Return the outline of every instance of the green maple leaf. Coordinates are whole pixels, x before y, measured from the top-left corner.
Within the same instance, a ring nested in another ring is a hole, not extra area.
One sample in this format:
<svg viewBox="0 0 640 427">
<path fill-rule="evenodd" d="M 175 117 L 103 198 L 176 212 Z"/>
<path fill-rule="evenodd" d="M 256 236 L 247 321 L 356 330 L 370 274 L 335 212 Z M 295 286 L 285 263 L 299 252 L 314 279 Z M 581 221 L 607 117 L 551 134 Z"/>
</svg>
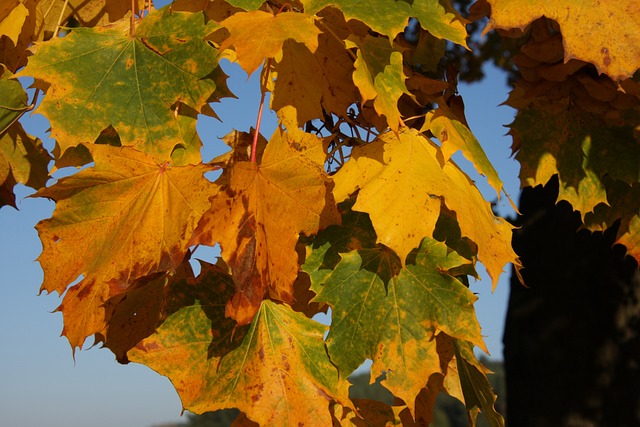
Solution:
<svg viewBox="0 0 640 427">
<path fill-rule="evenodd" d="M 450 40 L 466 47 L 466 37 L 465 22 L 446 0 L 424 0 L 411 2 L 391 0 L 303 0 L 306 13 L 313 14 L 330 5 L 337 7 L 344 13 L 346 19 L 356 19 L 365 23 L 375 31 L 388 36 L 391 41 L 396 35 L 404 31 L 410 16 L 418 19 L 423 27 L 435 36 L 439 38 Z"/>
<path fill-rule="evenodd" d="M 447 272 L 471 263 L 441 243 L 426 237 L 414 256 L 413 263 L 403 268 L 398 257 L 386 247 L 372 245 L 371 226 L 360 214 L 345 220 L 346 227 L 331 227 L 318 236 L 318 246 L 309 255 L 303 269 L 310 274 L 313 289 L 317 294 L 315 301 L 328 303 L 332 308 L 332 325 L 327 341 L 329 356 L 342 375 L 347 376 L 367 358 L 373 359 L 372 378 L 387 372 L 387 378 L 383 384 L 412 408 L 416 397 L 432 373 L 440 372 L 439 359 L 434 337 L 437 331 L 443 331 L 449 335 L 473 342 L 485 349 L 473 307 L 476 297 L 457 279 Z M 336 261 L 337 251 L 363 244 L 367 246 L 339 255 L 340 260 Z"/>
<path fill-rule="evenodd" d="M 6 131 L 28 108 L 27 102 L 28 98 L 19 81 L 12 79 L 4 78 L 5 76 L 0 81 L 0 135 Z"/>
<path fill-rule="evenodd" d="M 203 39 L 217 25 L 211 21 L 205 25 L 203 13 L 172 12 L 167 9 L 149 14 L 138 26 L 134 37 L 130 36 L 128 23 L 123 21 L 107 27 L 74 29 L 65 37 L 56 39 L 40 46 L 21 75 L 34 77 L 51 85 L 38 111 L 46 116 L 52 123 L 52 135 L 64 150 L 79 143 L 95 141 L 102 130 L 112 125 L 118 133 L 123 145 L 133 146 L 152 155 L 158 161 L 168 161 L 176 145 L 199 149 L 199 140 L 194 144 L 195 114 L 203 109 L 216 90 L 215 80 L 207 77 L 217 68 L 216 50 Z M 180 107 L 187 107 L 188 124 L 180 114 Z"/>
<path fill-rule="evenodd" d="M 338 380 L 338 373 L 326 354 L 323 338 L 326 327 L 293 311 L 287 306 L 265 300 L 249 328 L 233 333 L 233 322 L 224 316 L 225 302 L 234 291 L 231 278 L 224 279 L 219 273 L 215 276 L 209 275 L 200 281 L 199 297 L 167 318 L 154 335 L 144 340 L 128 353 L 130 360 L 147 365 L 158 372 L 169 377 L 179 393 L 185 409 L 198 413 L 226 408 L 237 407 L 251 419 L 262 425 L 296 425 L 323 426 L 332 425 L 328 402 L 333 398 L 348 405 L 347 382 Z"/>
</svg>

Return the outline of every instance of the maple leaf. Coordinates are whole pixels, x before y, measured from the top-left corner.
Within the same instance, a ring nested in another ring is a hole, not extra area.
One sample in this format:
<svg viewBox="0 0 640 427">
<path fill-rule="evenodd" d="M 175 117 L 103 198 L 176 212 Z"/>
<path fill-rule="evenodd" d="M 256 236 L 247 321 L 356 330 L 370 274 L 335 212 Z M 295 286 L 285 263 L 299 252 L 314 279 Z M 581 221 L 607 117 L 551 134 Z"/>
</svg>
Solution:
<svg viewBox="0 0 640 427">
<path fill-rule="evenodd" d="M 241 8 L 247 11 L 256 10 L 264 3 L 264 0 L 227 0 L 227 3 L 231 4 L 231 5 L 236 7 Z"/>
<path fill-rule="evenodd" d="M 180 282 L 192 279 L 184 274 L 185 265 L 191 274 L 188 260 L 186 260 L 176 274 L 155 274 L 138 279 L 125 291 L 110 298 L 104 303 L 104 322 L 105 326 L 96 337 L 96 342 L 101 342 L 114 353 L 119 363 L 129 363 L 126 353 L 142 340 L 153 334 L 160 323 L 166 311 L 177 308 L 172 306 L 172 301 L 165 301 L 175 294 Z M 205 266 L 203 274 L 205 277 L 208 272 Z M 168 288 L 173 293 L 167 293 Z"/>
<path fill-rule="evenodd" d="M 48 178 L 48 164 L 51 158 L 47 151 L 43 147 L 41 141 L 30 136 L 25 132 L 22 126 L 17 120 L 30 108 L 27 104 L 27 95 L 18 81 L 7 78 L 8 73 L 4 73 L 0 81 L 0 206 L 9 205 L 16 207 L 13 188 L 16 183 L 22 183 L 35 189 L 39 189 L 45 185 Z"/>
<path fill-rule="evenodd" d="M 455 351 L 458 369 L 457 371 L 464 396 L 464 402 L 468 412 L 472 425 L 475 425 L 475 420 L 480 410 L 484 413 L 490 425 L 497 427 L 504 427 L 505 423 L 503 418 L 495 409 L 496 394 L 494 394 L 489 381 L 486 376 L 489 371 L 477 361 L 473 353 L 472 347 L 468 342 L 464 342 L 457 340 L 453 340 L 453 346 Z"/>
<path fill-rule="evenodd" d="M 317 295 L 314 301 L 324 302 L 332 306 L 332 325 L 327 341 L 329 355 L 343 376 L 347 376 L 368 358 L 373 360 L 370 377 L 375 378 L 386 372 L 385 386 L 405 401 L 413 413 L 415 399 L 431 374 L 439 371 L 439 358 L 433 334 L 439 331 L 474 342 L 486 351 L 473 307 L 476 298 L 465 285 L 447 272 L 471 262 L 449 250 L 445 244 L 425 238 L 417 252 L 412 253 L 414 263 L 403 267 L 396 255 L 383 246 L 364 247 L 339 255 L 340 259 L 334 266 L 331 260 L 336 255 L 331 253 L 343 248 L 345 243 L 370 241 L 370 231 L 364 231 L 362 238 L 354 237 L 362 229 L 370 228 L 360 219 L 350 221 L 350 225 L 358 225 L 358 229 L 345 229 L 341 227 L 331 227 L 317 236 L 321 243 L 325 239 L 330 241 L 313 249 L 302 268 L 310 274 L 313 290 Z M 336 241 L 338 249 L 332 247 L 332 241 Z"/>
<path fill-rule="evenodd" d="M 632 76 L 640 67 L 640 11 L 636 0 L 626 0 L 614 2 L 603 2 L 596 0 L 586 0 L 578 3 L 568 0 L 549 2 L 543 0 L 525 1 L 501 0 L 487 0 L 491 5 L 490 21 L 483 33 L 485 34 L 492 29 L 510 29 L 515 28 L 524 29 L 533 21 L 544 16 L 559 23 L 562 34 L 564 49 L 564 62 L 574 59 L 590 62 L 595 65 L 599 73 L 605 73 L 615 80 L 623 80 Z M 606 22 L 613 25 L 603 25 L 603 17 L 606 17 Z"/>
<path fill-rule="evenodd" d="M 102 26 L 131 16 L 132 0 L 110 0 L 106 2 L 102 0 L 38 0 L 34 14 L 37 18 L 34 41 L 41 40 L 47 40 L 51 38 L 59 22 L 64 28 L 71 19 L 76 21 L 83 27 L 89 27 Z M 135 6 L 138 11 L 144 9 L 144 0 L 135 0 Z"/>
<path fill-rule="evenodd" d="M 365 35 L 364 37 L 350 36 L 347 44 L 348 48 L 354 46 L 358 48 L 353 77 L 353 81 L 360 91 L 363 102 L 374 100 L 373 104 L 376 112 L 386 117 L 388 125 L 396 132 L 401 122 L 400 113 L 398 109 L 398 100 L 405 93 L 410 95 L 404 82 L 406 77 L 403 71 L 403 61 L 402 54 L 394 50 L 387 39 Z"/>
<path fill-rule="evenodd" d="M 389 40 L 394 40 L 399 33 L 403 32 L 408 22 L 409 17 L 414 17 L 418 19 L 423 27 L 437 37 L 447 39 L 466 47 L 466 38 L 467 34 L 464 26 L 466 22 L 451 6 L 447 1 L 432 0 L 409 3 L 404 1 L 386 0 L 303 0 L 306 13 L 313 14 L 330 5 L 337 7 L 344 13 L 346 19 L 356 19 L 362 21 L 375 31 L 388 36 Z"/>
<path fill-rule="evenodd" d="M 340 219 L 329 188 L 330 183 L 323 168 L 326 155 L 322 140 L 310 134 L 300 132 L 294 137 L 278 128 L 267 145 L 260 166 L 250 162 L 238 162 L 231 168 L 228 188 L 213 197 L 210 210 L 205 213 L 195 233 L 194 242 L 212 246 L 219 242 L 222 249 L 222 256 L 231 268 L 238 291 L 227 305 L 227 313 L 241 324 L 249 323 L 258 309 L 266 291 L 278 300 L 291 302 L 293 293 L 292 287 L 297 275 L 298 267 L 295 247 L 300 233 L 311 235 L 331 224 L 337 223 Z"/>
<path fill-rule="evenodd" d="M 45 186 L 49 176 L 48 171 L 48 165 L 52 158 L 43 146 L 41 141 L 28 135 L 19 123 L 14 123 L 8 130 L 0 134 L 0 206 L 9 205 L 16 207 L 13 188 L 16 183 L 21 183 L 35 189 L 39 189 Z"/>
<path fill-rule="evenodd" d="M 30 13 L 28 8 L 21 2 L 17 0 L 9 0 L 0 5 L 0 36 L 6 36 L 17 46 L 19 37 L 26 19 Z"/>
<path fill-rule="evenodd" d="M 636 122 L 637 113 L 633 113 L 628 117 L 628 121 L 612 124 L 595 115 L 583 112 L 571 106 L 570 100 L 551 101 L 547 99 L 534 103 L 525 109 L 521 109 L 510 127 L 517 149 L 516 158 L 521 164 L 520 178 L 522 183 L 533 186 L 546 183 L 556 173 L 559 178 L 560 186 L 558 199 L 568 201 L 583 217 L 601 203 L 608 204 L 607 192 L 602 180 L 605 175 L 631 184 L 637 181 L 640 161 L 640 151 L 637 146 L 638 140 L 634 134 L 634 126 L 627 124 Z"/>
<path fill-rule="evenodd" d="M 235 407 L 246 413 L 248 418 L 262 425 L 295 425 L 324 426 L 331 425 L 330 400 L 334 400 L 348 405 L 347 381 L 339 381 L 337 371 L 327 356 L 323 339 L 326 327 L 285 306 L 267 300 L 263 301 L 251 325 L 241 339 L 235 338 L 231 341 L 233 322 L 225 318 L 224 301 L 233 288 L 230 284 L 225 289 L 204 279 L 201 284 L 214 287 L 212 292 L 207 289 L 193 304 L 180 309 L 166 319 L 155 334 L 139 343 L 129 354 L 129 360 L 147 365 L 161 374 L 169 377 L 180 395 L 184 408 L 196 413 Z"/>
<path fill-rule="evenodd" d="M 353 403 L 357 410 L 357 414 L 352 409 L 335 404 L 333 408 L 334 418 L 334 427 L 363 426 L 363 425 L 392 427 L 393 426 L 413 426 L 414 423 L 405 406 L 395 405 L 391 406 L 377 400 L 365 399 L 352 399 Z"/>
<path fill-rule="evenodd" d="M 204 15 L 170 11 L 166 9 L 148 15 L 137 28 L 135 37 L 130 37 L 128 24 L 123 21 L 107 27 L 75 29 L 68 35 L 39 46 L 20 75 L 34 77 L 51 85 L 38 111 L 46 116 L 52 123 L 52 135 L 64 149 L 82 142 L 93 142 L 104 129 L 111 125 L 118 133 L 123 145 L 133 146 L 152 155 L 159 162 L 169 160 L 176 145 L 192 145 L 195 132 L 195 113 L 188 119 L 192 130 L 185 131 L 184 118 L 176 117 L 181 105 L 200 112 L 216 89 L 215 81 L 206 77 L 216 69 L 215 50 L 203 39 L 216 24 L 211 22 L 204 24 Z"/>
<path fill-rule="evenodd" d="M 518 267 L 519 262 L 511 246 L 512 226 L 504 220 L 496 217 L 470 178 L 451 161 L 441 165 L 437 159 L 439 149 L 435 144 L 414 130 L 402 127 L 397 135 L 391 132 L 383 133 L 370 144 L 353 149 L 351 158 L 334 176 L 334 196 L 339 203 L 359 189 L 357 200 L 352 209 L 369 213 L 380 242 L 393 249 L 404 263 L 409 252 L 420 244 L 424 237 L 432 237 L 440 212 L 440 204 L 443 200 L 447 208 L 455 213 L 463 237 L 467 237 L 478 245 L 478 258 L 485 266 L 495 286 L 505 264 L 512 263 Z"/>
<path fill-rule="evenodd" d="M 289 40 L 284 43 L 282 56 L 274 67 L 276 76 L 271 104 L 271 108 L 278 111 L 289 104 L 297 110 L 297 119 L 300 124 L 312 119 L 323 117 L 323 111 L 340 115 L 345 115 L 349 106 L 358 98 L 358 92 L 352 81 L 351 76 L 354 70 L 352 58 L 341 42 L 333 34 L 321 33 L 319 37 L 319 46 L 313 54 L 304 45 Z"/>
<path fill-rule="evenodd" d="M 462 123 L 450 110 L 441 107 L 434 111 L 427 113 L 424 124 L 421 131 L 430 130 L 433 134 L 441 143 L 441 150 L 443 157 L 443 161 L 447 163 L 453 154 L 460 150 L 467 160 L 471 162 L 479 173 L 487 177 L 489 183 L 495 190 L 499 198 L 503 188 L 503 184 L 499 177 L 497 172 L 487 157 L 480 144 L 467 126 Z"/>
<path fill-rule="evenodd" d="M 57 207 L 52 218 L 41 221 L 37 226 L 43 245 L 43 254 L 38 258 L 46 274 L 42 288 L 49 292 L 56 291 L 62 295 L 68 284 L 81 275 L 85 275 L 85 280 L 95 279 L 99 286 L 106 286 L 109 281 L 114 286 L 126 286 L 130 280 L 155 272 L 172 269 L 180 265 L 187 250 L 189 240 L 198 220 L 208 207 L 208 197 L 215 187 L 202 174 L 211 169 L 205 165 L 173 167 L 164 164 L 158 165 L 147 155 L 127 147 L 120 148 L 103 145 L 87 146 L 95 162 L 95 166 L 60 180 L 54 185 L 40 190 L 35 196 L 54 199 Z"/>
<path fill-rule="evenodd" d="M 0 74 L 2 77 L 0 80 L 0 134 L 4 133 L 20 116 L 30 108 L 27 103 L 28 98 L 20 83 L 16 80 L 8 79 L 9 72 L 2 73 L 2 69 L 0 67 Z"/>
<path fill-rule="evenodd" d="M 224 40 L 220 46 L 220 52 L 233 46 L 236 56 L 236 62 L 250 75 L 262 64 L 265 58 L 274 58 L 281 52 L 283 43 L 289 39 L 302 43 L 313 53 L 318 48 L 318 37 L 320 30 L 314 25 L 315 19 L 309 15 L 292 12 L 283 12 L 276 15 L 261 11 L 253 11 L 251 12 L 239 12 L 223 21 L 219 24 L 230 32 L 230 36 Z M 254 37 L 257 33 L 260 37 Z"/>
<path fill-rule="evenodd" d="M 613 179 L 609 176 L 604 176 L 602 180 L 606 190 L 607 198 L 607 204 L 600 204 L 595 207 L 594 211 L 583 216 L 584 225 L 589 230 L 603 232 L 620 221 L 615 243 L 625 245 L 627 253 L 640 262 L 640 242 L 638 238 L 640 234 L 640 182 L 629 183 Z"/>
</svg>

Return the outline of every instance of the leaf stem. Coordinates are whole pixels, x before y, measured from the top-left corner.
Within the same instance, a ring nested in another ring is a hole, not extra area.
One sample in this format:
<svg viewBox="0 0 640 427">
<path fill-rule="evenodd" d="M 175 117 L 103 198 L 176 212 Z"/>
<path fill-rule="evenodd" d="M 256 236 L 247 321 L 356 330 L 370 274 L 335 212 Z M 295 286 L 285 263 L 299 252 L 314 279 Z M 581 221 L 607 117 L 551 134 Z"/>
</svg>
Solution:
<svg viewBox="0 0 640 427">
<path fill-rule="evenodd" d="M 266 87 L 270 73 L 271 61 L 270 57 L 265 64 L 264 77 L 261 83 L 261 97 L 259 109 L 257 118 L 256 122 L 255 131 L 253 138 L 251 150 L 251 163 L 257 163 L 257 145 L 260 128 L 264 106 L 267 88 Z"/>
<path fill-rule="evenodd" d="M 65 11 L 68 5 L 69 0 L 65 0 L 65 1 L 62 7 L 58 20 L 55 31 L 53 35 L 53 38 L 57 37 L 57 36 L 59 32 L 64 14 Z"/>
<path fill-rule="evenodd" d="M 135 36 L 135 6 L 136 0 L 131 0 L 131 16 L 130 33 L 131 37 Z"/>
</svg>

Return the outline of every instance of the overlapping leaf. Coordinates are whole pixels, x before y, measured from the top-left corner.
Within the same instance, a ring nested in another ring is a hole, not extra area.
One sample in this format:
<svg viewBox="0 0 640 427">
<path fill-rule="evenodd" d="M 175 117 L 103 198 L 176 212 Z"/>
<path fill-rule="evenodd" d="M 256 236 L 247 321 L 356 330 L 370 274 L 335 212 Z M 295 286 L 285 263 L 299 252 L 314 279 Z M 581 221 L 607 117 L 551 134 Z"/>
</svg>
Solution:
<svg viewBox="0 0 640 427">
<path fill-rule="evenodd" d="M 318 37 L 320 30 L 314 25 L 314 18 L 308 15 L 294 12 L 283 12 L 276 15 L 261 11 L 239 12 L 219 23 L 229 31 L 230 36 L 224 40 L 220 47 L 220 52 L 232 46 L 235 51 L 237 63 L 250 75 L 263 63 L 266 58 L 272 58 L 278 56 L 285 41 L 290 39 L 305 45 L 311 53 L 315 52 L 318 46 Z"/>
<path fill-rule="evenodd" d="M 224 316 L 224 301 L 232 287 L 220 292 L 218 284 L 209 298 L 199 300 L 179 310 L 169 317 L 154 335 L 142 341 L 128 356 L 133 361 L 142 363 L 169 377 L 178 391 L 185 409 L 198 413 L 219 409 L 237 407 L 259 425 L 289 425 L 324 426 L 331 425 L 329 406 L 333 399 L 348 406 L 347 380 L 339 381 L 337 369 L 331 364 L 325 350 L 323 337 L 326 327 L 295 312 L 289 307 L 265 300 L 260 307 L 250 327 L 240 342 L 232 342 L 232 327 Z"/>
<path fill-rule="evenodd" d="M 496 397 L 486 376 L 489 371 L 480 364 L 476 359 L 473 353 L 472 346 L 467 343 L 458 341 L 453 343 L 457 362 L 459 379 L 464 397 L 464 402 L 470 415 L 470 419 L 473 425 L 478 414 L 481 410 L 486 416 L 488 421 L 491 426 L 505 426 L 504 418 L 495 410 L 495 406 Z"/>
<path fill-rule="evenodd" d="M 36 189 L 43 187 L 48 179 L 48 164 L 51 158 L 43 147 L 39 139 L 34 139 L 25 132 L 18 120 L 29 108 L 27 104 L 27 95 L 18 81 L 5 78 L 0 78 L 0 206 L 8 205 L 15 206 L 15 197 L 13 193 L 13 188 L 16 183 L 22 183 Z"/>
<path fill-rule="evenodd" d="M 332 34 L 322 33 L 319 37 L 319 45 L 315 53 L 311 53 L 304 45 L 288 40 L 283 46 L 283 54 L 274 68 L 277 76 L 274 86 L 273 96 L 271 106 L 275 110 L 279 110 L 289 104 L 297 109 L 297 121 L 302 124 L 309 120 L 323 117 L 323 111 L 340 115 L 345 115 L 349 106 L 358 98 L 358 92 L 352 81 L 351 76 L 354 70 L 352 58 L 341 43 Z"/>
<path fill-rule="evenodd" d="M 295 139 L 289 134 L 278 128 L 266 148 L 260 166 L 249 162 L 237 162 L 231 169 L 228 187 L 212 198 L 211 208 L 200 221 L 194 242 L 208 245 L 221 244 L 222 256 L 231 268 L 238 291 L 227 306 L 227 313 L 241 324 L 249 323 L 258 309 L 266 291 L 279 300 L 291 302 L 293 293 L 292 285 L 297 275 L 298 267 L 295 247 L 300 233 L 312 235 L 322 228 L 339 221 L 339 216 L 329 190 L 329 181 L 323 169 L 325 154 L 322 140 L 310 134 L 299 133 Z"/>
<path fill-rule="evenodd" d="M 443 161 L 447 163 L 453 154 L 460 150 L 467 160 L 471 162 L 479 173 L 487 177 L 488 182 L 495 190 L 499 198 L 503 188 L 503 184 L 499 177 L 497 172 L 487 157 L 479 142 L 472 133 L 470 129 L 466 126 L 451 112 L 442 108 L 438 108 L 435 112 L 428 112 L 423 130 L 429 129 L 435 137 L 439 139 L 441 143 L 441 151 L 443 155 Z"/>
<path fill-rule="evenodd" d="M 404 263 L 409 252 L 420 244 L 424 237 L 432 237 L 440 212 L 440 204 L 442 200 L 448 209 L 455 212 L 463 237 L 467 237 L 478 245 L 478 258 L 485 266 L 495 285 L 506 263 L 520 264 L 511 246 L 511 234 L 512 226 L 492 213 L 489 203 L 485 201 L 471 180 L 451 161 L 441 166 L 437 159 L 438 151 L 437 146 L 414 130 L 402 127 L 398 136 L 390 132 L 384 133 L 368 146 L 354 148 L 352 157 L 335 176 L 334 195 L 339 202 L 359 189 L 356 203 L 352 209 L 369 213 L 380 242 L 392 248 Z"/>
<path fill-rule="evenodd" d="M 409 17 L 414 17 L 418 19 L 423 27 L 437 37 L 450 40 L 466 47 L 466 37 L 465 22 L 447 0 L 438 0 L 418 1 L 410 3 L 404 1 L 384 0 L 303 0 L 306 13 L 313 14 L 328 6 L 338 7 L 344 14 L 346 19 L 356 19 L 365 23 L 373 30 L 387 36 L 391 41 L 404 30 L 408 22 Z"/>
<path fill-rule="evenodd" d="M 319 235 L 320 241 L 328 238 L 329 242 L 313 250 L 303 268 L 310 273 L 313 290 L 318 294 L 315 300 L 328 303 L 332 308 L 332 326 L 327 340 L 329 355 L 340 371 L 341 375 L 347 376 L 368 358 L 373 360 L 371 374 L 373 379 L 386 372 L 385 386 L 405 401 L 413 413 L 415 398 L 432 374 L 441 370 L 434 336 L 437 331 L 443 331 L 452 336 L 471 341 L 484 348 L 473 306 L 476 297 L 459 281 L 448 272 L 470 262 L 447 248 L 445 244 L 426 238 L 414 256 L 413 263 L 403 267 L 395 254 L 382 246 L 366 246 L 340 255 L 340 259 L 335 266 L 331 263 L 332 252 L 343 249 L 346 240 L 366 243 L 370 232 L 361 220 L 348 224 L 359 228 L 344 229 L 340 227 L 332 227 Z M 360 226 L 366 230 L 361 237 Z M 332 247 L 331 241 L 336 242 L 337 248 Z"/>
<path fill-rule="evenodd" d="M 602 179 L 605 175 L 631 184 L 637 180 L 640 172 L 640 150 L 632 127 L 623 121 L 621 125 L 615 125 L 591 114 L 585 113 L 571 107 L 567 101 L 554 103 L 547 101 L 543 104 L 539 103 L 527 109 L 521 110 L 511 126 L 513 135 L 519 148 L 515 157 L 522 164 L 520 178 L 523 184 L 532 185 L 545 184 L 554 174 L 558 174 L 560 181 L 559 200 L 566 200 L 584 216 L 595 208 L 600 203 L 608 203 L 606 192 Z"/>
<path fill-rule="evenodd" d="M 215 186 L 202 176 L 210 168 L 204 165 L 175 167 L 164 164 L 157 165 L 149 156 L 129 148 L 120 148 L 102 145 L 93 145 L 89 148 L 96 165 L 64 179 L 52 186 L 41 190 L 35 195 L 55 200 L 58 206 L 52 218 L 40 222 L 37 227 L 43 244 L 43 252 L 39 260 L 45 272 L 45 278 L 42 289 L 50 292 L 55 291 L 62 294 L 68 285 L 81 275 L 97 281 L 99 286 L 108 286 L 107 281 L 124 286 L 131 280 L 154 272 L 172 269 L 180 265 L 188 247 L 188 243 L 200 217 L 208 207 L 208 198 Z"/>
<path fill-rule="evenodd" d="M 158 161 L 169 160 L 176 145 L 185 145 L 199 151 L 199 141 L 194 147 L 195 114 L 180 117 L 180 104 L 199 112 L 214 93 L 216 86 L 214 79 L 206 78 L 217 68 L 216 51 L 203 40 L 215 25 L 211 21 L 206 25 L 202 13 L 171 13 L 168 9 L 148 15 L 137 28 L 135 37 L 130 37 L 128 23 L 121 21 L 109 27 L 76 29 L 67 36 L 40 46 L 21 75 L 35 77 L 51 85 L 38 111 L 46 116 L 52 122 L 52 135 L 64 149 L 82 142 L 93 142 L 104 129 L 111 125 L 118 133 L 123 145 L 133 146 L 152 155 Z"/>
<path fill-rule="evenodd" d="M 0 7 L 0 37 L 6 36 L 16 45 L 18 44 L 18 40 L 24 24 L 30 12 L 26 6 L 21 2 L 17 0 L 6 0 Z"/>
<path fill-rule="evenodd" d="M 7 204 L 15 207 L 15 197 L 13 193 L 13 188 L 16 183 L 21 183 L 36 189 L 43 188 L 48 179 L 48 165 L 51 159 L 50 155 L 44 148 L 41 141 L 28 135 L 19 123 L 16 123 L 5 132 L 0 134 L 0 206 Z"/>
<path fill-rule="evenodd" d="M 358 48 L 353 80 L 360 92 L 363 101 L 372 100 L 376 113 L 385 116 L 389 127 L 396 131 L 399 127 L 401 122 L 400 113 L 398 109 L 398 101 L 404 93 L 409 93 L 404 82 L 406 77 L 403 71 L 403 61 L 402 54 L 394 49 L 389 41 L 384 38 L 365 35 L 364 37 L 350 36 L 348 46 L 354 46 Z"/>
<path fill-rule="evenodd" d="M 491 5 L 491 20 L 485 31 L 495 28 L 507 29 L 518 28 L 523 29 L 536 19 L 545 16 L 558 22 L 562 33 L 564 49 L 564 62 L 574 59 L 590 62 L 595 65 L 599 73 L 605 73 L 615 80 L 623 80 L 633 75 L 640 67 L 640 10 L 636 0 L 626 0 L 614 2 L 604 2 L 596 0 L 588 0 L 577 2 L 567 0 L 550 2 L 542 0 L 526 1 L 498 0 L 487 0 Z"/>
</svg>

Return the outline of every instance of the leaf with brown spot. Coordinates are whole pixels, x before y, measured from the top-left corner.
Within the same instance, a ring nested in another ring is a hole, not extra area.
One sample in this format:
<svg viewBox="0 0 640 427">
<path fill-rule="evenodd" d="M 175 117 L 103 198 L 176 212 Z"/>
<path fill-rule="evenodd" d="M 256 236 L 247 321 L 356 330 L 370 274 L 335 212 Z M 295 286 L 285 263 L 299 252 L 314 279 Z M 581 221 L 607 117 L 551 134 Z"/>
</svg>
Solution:
<svg viewBox="0 0 640 427">
<path fill-rule="evenodd" d="M 176 146 L 195 146 L 196 153 L 200 147 L 199 139 L 194 143 L 195 117 L 216 91 L 216 82 L 209 77 L 217 67 L 216 51 L 203 38 L 217 25 L 211 21 L 205 25 L 205 16 L 200 13 L 172 12 L 166 9 L 149 14 L 137 27 L 135 37 L 129 36 L 129 24 L 124 20 L 111 26 L 94 28 L 78 28 L 67 35 L 38 46 L 27 67 L 21 71 L 20 76 L 31 76 L 50 85 L 40 106 L 37 110 L 51 121 L 53 137 L 63 150 L 81 143 L 94 142 L 100 133 L 110 125 L 117 131 L 123 145 L 135 147 L 150 154 L 159 162 L 170 160 Z M 180 115 L 180 104 L 187 108 L 186 116 Z"/>
<path fill-rule="evenodd" d="M 640 67 L 640 9 L 636 0 L 623 0 L 612 2 L 596 0 L 585 0 L 578 2 L 567 0 L 562 1 L 530 0 L 524 1 L 502 0 L 487 0 L 491 5 L 491 19 L 484 31 L 485 34 L 492 29 L 510 29 L 514 28 L 525 29 L 531 22 L 543 16 L 558 22 L 563 38 L 565 63 L 573 58 L 594 64 L 599 73 L 605 73 L 615 80 L 623 80 L 632 76 Z"/>
<path fill-rule="evenodd" d="M 149 156 L 128 147 L 114 147 L 106 145 L 92 145 L 88 147 L 96 165 L 60 180 L 52 186 L 39 191 L 35 196 L 51 198 L 57 205 L 52 218 L 41 221 L 37 226 L 44 250 L 39 258 L 45 277 L 42 289 L 50 292 L 55 291 L 62 294 L 71 282 L 84 274 L 86 282 L 102 288 L 124 289 L 135 279 L 152 273 L 178 268 L 187 252 L 189 241 L 198 221 L 209 205 L 208 196 L 218 188 L 202 176 L 211 168 L 205 165 L 173 167 L 166 164 L 157 164 Z"/>
<path fill-rule="evenodd" d="M 444 243 L 425 238 L 417 252 L 411 254 L 412 262 L 403 267 L 395 254 L 381 245 L 364 247 L 344 253 L 340 249 L 344 243 L 344 236 L 355 233 L 352 229 L 334 226 L 320 233 L 318 246 L 314 247 L 303 268 L 311 276 L 312 290 L 318 294 L 314 300 L 326 303 L 332 307 L 332 325 L 327 340 L 328 353 L 343 377 L 348 376 L 367 359 L 373 360 L 370 377 L 375 378 L 386 372 L 386 379 L 381 383 L 404 401 L 413 413 L 415 398 L 431 375 L 441 371 L 435 334 L 439 331 L 470 341 L 486 350 L 473 307 L 476 298 L 465 285 L 449 273 L 471 262 L 448 249 Z M 335 259 L 335 250 L 340 251 L 339 259 Z M 368 230 L 361 241 L 367 241 Z M 361 220 L 359 227 L 368 228 Z M 351 228 L 357 224 L 349 221 Z"/>
<path fill-rule="evenodd" d="M 293 294 L 292 287 L 298 272 L 297 254 L 295 248 L 300 234 L 311 235 L 331 224 L 339 222 L 339 216 L 330 191 L 330 182 L 323 168 L 325 156 L 323 139 L 298 131 L 294 136 L 278 128 L 266 147 L 260 166 L 249 162 L 235 163 L 230 169 L 230 183 L 212 199 L 211 209 L 202 217 L 192 244 L 221 245 L 223 258 L 231 268 L 238 291 L 227 305 L 227 313 L 241 324 L 250 323 L 267 291 L 271 297 L 283 301 L 291 302 Z"/>
<path fill-rule="evenodd" d="M 196 413 L 236 407 L 260 425 L 299 425 L 324 427 L 331 424 L 330 402 L 334 401 L 349 406 L 347 380 L 339 381 L 337 371 L 326 354 L 323 338 L 326 327 L 293 311 L 288 306 L 264 300 L 239 346 L 230 350 L 218 351 L 221 344 L 229 341 L 231 329 L 219 330 L 218 322 L 225 321 L 223 305 L 216 306 L 214 314 L 206 315 L 204 306 L 197 302 L 181 309 L 169 317 L 154 335 L 141 342 L 128 356 L 133 361 L 145 364 L 160 373 L 169 377 L 179 393 L 185 409 Z"/>
</svg>

